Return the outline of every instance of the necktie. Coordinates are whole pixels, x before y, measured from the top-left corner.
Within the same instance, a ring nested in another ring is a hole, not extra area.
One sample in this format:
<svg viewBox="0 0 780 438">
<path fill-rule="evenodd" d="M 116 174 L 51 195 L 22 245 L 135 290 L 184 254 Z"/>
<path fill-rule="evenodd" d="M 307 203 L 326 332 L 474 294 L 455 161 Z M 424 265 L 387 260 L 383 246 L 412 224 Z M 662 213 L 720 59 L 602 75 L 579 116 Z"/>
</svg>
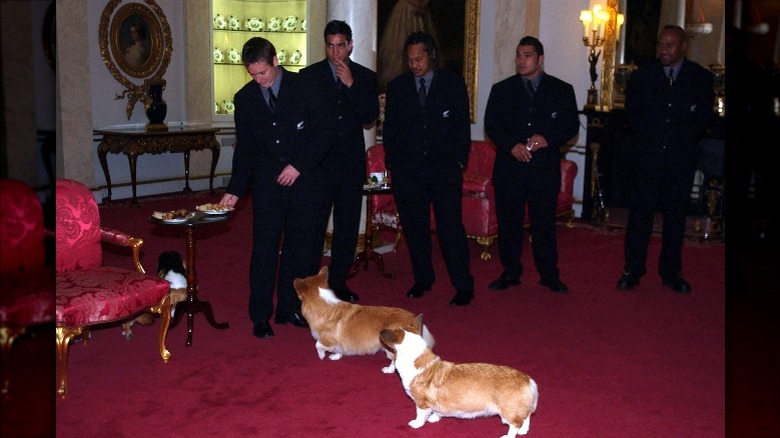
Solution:
<svg viewBox="0 0 780 438">
<path fill-rule="evenodd" d="M 269 101 L 268 102 L 270 108 L 272 112 L 275 110 L 276 101 L 277 101 L 276 97 L 272 89 L 268 88 Z"/>
<path fill-rule="evenodd" d="M 423 77 L 424 78 L 420 78 L 419 83 L 418 94 L 418 98 L 421 106 L 424 107 L 425 105 L 426 95 L 425 78 Z"/>
<path fill-rule="evenodd" d="M 532 81 L 528 79 L 527 83 L 527 87 L 529 96 L 533 99 L 535 92 Z"/>
<path fill-rule="evenodd" d="M 667 77 L 669 85 L 670 86 L 673 84 L 674 80 L 674 72 L 673 68 L 669 68 Z"/>
<path fill-rule="evenodd" d="M 337 90 L 341 90 L 343 84 L 339 77 L 337 75 L 336 80 L 336 84 Z"/>
</svg>

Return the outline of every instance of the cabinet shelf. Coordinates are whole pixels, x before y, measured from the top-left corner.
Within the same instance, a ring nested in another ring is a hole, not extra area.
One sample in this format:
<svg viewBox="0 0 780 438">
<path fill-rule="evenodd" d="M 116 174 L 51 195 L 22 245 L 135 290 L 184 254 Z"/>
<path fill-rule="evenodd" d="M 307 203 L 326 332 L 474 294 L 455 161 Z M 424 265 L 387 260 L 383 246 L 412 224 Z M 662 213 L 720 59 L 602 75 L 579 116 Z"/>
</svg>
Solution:
<svg viewBox="0 0 780 438">
<path fill-rule="evenodd" d="M 233 115 L 221 110 L 221 104 L 227 100 L 232 100 L 238 90 L 251 80 L 242 62 L 231 62 L 227 55 L 228 51 L 236 50 L 240 53 L 245 42 L 253 37 L 261 37 L 270 41 L 279 53 L 283 50 L 290 54 L 300 51 L 300 61 L 294 64 L 288 59 L 278 64 L 291 71 L 297 71 L 324 55 L 320 35 L 326 19 L 326 2 L 307 0 L 210 0 L 209 23 L 202 22 L 201 26 L 207 26 L 211 37 L 210 52 L 201 54 L 210 58 L 212 96 L 212 121 L 222 124 L 233 124 Z M 295 29 L 289 31 L 282 29 L 273 32 L 267 28 L 269 18 L 278 17 L 283 20 L 291 15 L 299 18 L 299 22 Z M 264 21 L 264 30 L 253 30 L 246 26 L 246 20 L 255 17 Z M 225 28 L 217 28 L 214 19 L 218 14 L 228 21 Z M 215 51 L 221 51 L 224 55 L 223 61 L 217 63 L 218 53 L 216 59 L 213 55 Z M 301 23 L 306 19 L 306 30 L 301 30 Z M 315 34 L 309 34 L 310 30 L 315 30 Z M 234 19 L 238 19 L 238 27 Z"/>
<path fill-rule="evenodd" d="M 213 31 L 216 32 L 237 33 L 244 34 L 250 34 L 254 35 L 259 34 L 265 37 L 273 35 L 292 35 L 299 34 L 306 35 L 307 31 L 300 30 L 288 31 L 256 31 L 241 29 L 220 29 L 214 28 Z"/>
</svg>

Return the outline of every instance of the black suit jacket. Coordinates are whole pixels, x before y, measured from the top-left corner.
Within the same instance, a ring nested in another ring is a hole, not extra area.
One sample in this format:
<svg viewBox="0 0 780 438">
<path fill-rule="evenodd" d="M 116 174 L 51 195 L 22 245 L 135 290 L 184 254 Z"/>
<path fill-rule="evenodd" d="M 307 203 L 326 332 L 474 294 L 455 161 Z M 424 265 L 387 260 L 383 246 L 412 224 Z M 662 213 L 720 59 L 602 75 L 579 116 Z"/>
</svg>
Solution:
<svg viewBox="0 0 780 438">
<path fill-rule="evenodd" d="M 497 149 L 494 168 L 494 183 L 499 184 L 513 184 L 512 176 L 516 172 L 530 172 L 538 176 L 546 175 L 550 177 L 553 184 L 560 184 L 560 147 L 566 144 L 578 131 L 579 125 L 578 111 L 573 86 L 551 75 L 544 73 L 539 83 L 533 100 L 528 96 L 523 78 L 518 73 L 495 84 L 491 89 L 484 119 L 485 132 Z M 532 159 L 528 162 L 518 161 L 510 152 L 517 143 L 526 143 L 529 137 L 535 134 L 540 134 L 548 141 L 548 147 L 534 151 Z"/>
<path fill-rule="evenodd" d="M 698 143 L 706 132 L 712 118 L 714 97 L 713 78 L 710 72 L 695 62 L 684 59 L 674 82 L 670 87 L 661 63 L 656 59 L 639 69 L 631 75 L 626 93 L 626 111 L 632 136 L 632 146 L 629 153 L 636 171 L 643 169 L 650 171 L 657 165 L 664 165 L 666 170 L 678 170 L 685 173 L 692 172 L 699 156 Z M 662 162 L 662 154 L 666 157 Z M 671 164 L 672 168 L 665 167 Z"/>
<path fill-rule="evenodd" d="M 343 169 L 358 169 L 365 173 L 365 142 L 363 129 L 365 125 L 371 125 L 379 115 L 377 76 L 375 72 L 351 60 L 349 65 L 354 81 L 351 87 L 342 86 L 343 93 L 339 93 L 328 60 L 324 59 L 301 70 L 301 74 L 318 90 L 327 105 L 328 122 L 334 128 L 333 145 L 325 161 L 325 166 L 332 170 Z"/>
<path fill-rule="evenodd" d="M 260 85 L 253 81 L 249 82 L 234 95 L 237 146 L 233 156 L 232 175 L 226 192 L 242 197 L 254 172 L 266 174 L 265 182 L 271 175 L 277 175 L 289 164 L 302 173 L 294 184 L 295 188 L 309 192 L 318 192 L 318 181 L 322 173 L 322 162 L 331 146 L 331 130 L 327 122 L 322 100 L 299 74 L 282 69 L 281 81 L 275 111 L 271 112 L 263 97 Z"/>
<path fill-rule="evenodd" d="M 418 100 L 417 86 L 413 74 L 409 71 L 398 76 L 387 85 L 385 118 L 383 132 L 383 139 L 385 151 L 385 163 L 394 176 L 405 175 L 396 182 L 407 181 L 413 183 L 418 179 L 432 177 L 455 182 L 462 177 L 461 172 L 467 162 L 471 142 L 467 91 L 463 77 L 446 69 L 436 69 L 427 93 L 425 108 L 421 107 Z"/>
</svg>

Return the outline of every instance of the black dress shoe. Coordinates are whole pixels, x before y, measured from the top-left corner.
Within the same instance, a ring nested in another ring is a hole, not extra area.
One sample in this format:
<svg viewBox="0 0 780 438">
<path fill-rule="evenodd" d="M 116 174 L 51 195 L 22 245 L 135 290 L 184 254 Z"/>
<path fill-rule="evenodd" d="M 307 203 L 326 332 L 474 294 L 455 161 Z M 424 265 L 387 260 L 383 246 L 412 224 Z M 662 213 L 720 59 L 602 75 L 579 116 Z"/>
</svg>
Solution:
<svg viewBox="0 0 780 438">
<path fill-rule="evenodd" d="M 293 313 L 293 314 L 285 316 L 281 315 L 277 315 L 275 318 L 275 324 L 285 324 L 290 323 L 296 327 L 307 328 L 309 327 L 308 323 L 305 318 L 301 315 L 297 313 Z"/>
<path fill-rule="evenodd" d="M 568 288 L 563 282 L 558 279 L 550 280 L 543 279 L 539 281 L 540 286 L 541 285 L 548 288 L 551 291 L 555 293 L 568 293 Z"/>
<path fill-rule="evenodd" d="M 338 288 L 334 289 L 334 293 L 337 298 L 343 301 L 348 302 L 353 302 L 358 301 L 359 298 L 357 294 L 356 294 L 346 287 Z"/>
<path fill-rule="evenodd" d="M 255 323 L 253 328 L 252 333 L 255 337 L 263 339 L 264 338 L 269 338 L 274 336 L 274 333 L 268 321 L 266 320 L 262 320 Z"/>
<path fill-rule="evenodd" d="M 510 286 L 519 285 L 521 280 L 517 279 L 511 279 L 506 277 L 502 275 L 502 276 L 492 282 L 487 287 L 492 290 L 505 290 Z"/>
<path fill-rule="evenodd" d="M 431 290 L 431 286 L 426 286 L 420 285 L 415 283 L 406 294 L 406 297 L 411 298 L 416 298 L 423 297 L 424 293 Z"/>
<path fill-rule="evenodd" d="M 464 306 L 470 304 L 473 298 L 474 294 L 473 290 L 468 290 L 470 291 L 457 292 L 453 299 L 448 303 L 452 306 Z"/>
<path fill-rule="evenodd" d="M 681 275 L 665 278 L 663 280 L 663 285 L 671 289 L 675 292 L 679 294 L 687 294 L 691 293 L 692 289 L 690 285 Z"/>
<path fill-rule="evenodd" d="M 635 275 L 629 270 L 625 270 L 624 272 L 618 281 L 616 286 L 618 290 L 627 291 L 632 290 L 635 286 L 639 284 L 639 277 Z"/>
</svg>

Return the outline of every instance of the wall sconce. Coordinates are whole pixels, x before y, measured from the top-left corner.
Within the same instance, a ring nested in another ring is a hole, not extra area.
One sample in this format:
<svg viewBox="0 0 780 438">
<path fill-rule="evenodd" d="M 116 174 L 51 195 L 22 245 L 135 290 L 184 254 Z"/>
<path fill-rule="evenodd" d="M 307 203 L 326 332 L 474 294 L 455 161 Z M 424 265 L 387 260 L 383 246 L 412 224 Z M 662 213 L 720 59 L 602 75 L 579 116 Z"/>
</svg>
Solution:
<svg viewBox="0 0 780 438">
<path fill-rule="evenodd" d="M 598 101 L 598 92 L 595 85 L 598 75 L 596 71 L 596 66 L 601 54 L 601 49 L 596 50 L 604 45 L 606 31 L 605 27 L 610 17 L 609 13 L 602 9 L 602 5 L 595 5 L 592 10 L 581 10 L 579 18 L 583 25 L 584 29 L 584 35 L 582 39 L 584 45 L 590 49 L 589 57 L 591 85 L 588 91 L 586 107 L 590 108 L 594 108 Z"/>
</svg>

